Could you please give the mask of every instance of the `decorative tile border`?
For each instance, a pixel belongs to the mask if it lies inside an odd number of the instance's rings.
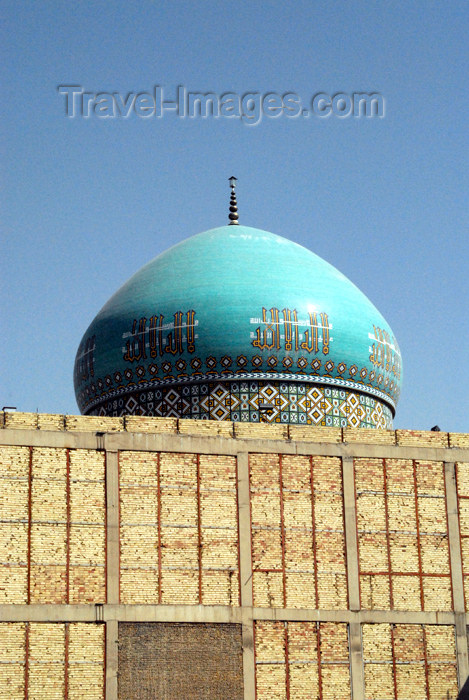
[[[337,427],[372,428],[392,429],[392,413],[387,405],[372,397],[349,389],[296,382],[259,380],[255,379],[198,383],[142,388],[135,388],[111,399],[107,398],[95,403],[88,414],[107,416],[136,415],[242,422],[262,422]]]
[[[128,394],[138,388],[142,389],[151,387],[155,389],[161,386],[177,386],[196,383],[236,380],[259,380],[295,382],[326,385],[354,390],[375,396],[391,406],[395,412],[400,390],[398,383],[381,373],[352,365],[348,370],[349,378],[344,377],[347,367],[346,363],[338,363],[336,368],[332,360],[326,361],[321,371],[321,360],[316,359],[311,362],[312,371],[311,375],[307,363],[302,364],[298,361],[300,372],[296,371],[283,361],[285,371],[276,371],[277,360],[273,357],[266,362],[272,368],[265,372],[261,356],[253,356],[252,361],[253,370],[247,371],[247,359],[243,356],[237,360],[246,360],[245,364],[238,364],[238,369],[233,371],[231,358],[225,356],[219,363],[224,368],[221,372],[217,368],[218,363],[215,357],[208,357],[205,363],[207,370],[201,372],[204,364],[200,358],[192,358],[190,369],[184,360],[180,359],[173,365],[168,361],[164,362],[161,368],[165,376],[161,376],[158,365],[152,363],[147,367],[143,364],[97,378],[92,375],[88,376],[89,381],[78,390],[79,383],[75,382],[77,393],[77,401],[82,412],[87,413],[105,400]],[[275,360],[275,365],[270,363],[269,360]],[[325,375],[319,374],[325,370]]]

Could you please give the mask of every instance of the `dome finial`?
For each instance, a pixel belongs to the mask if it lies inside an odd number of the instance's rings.
[[[235,190],[237,178],[232,175],[229,179],[231,191],[230,199],[229,216],[229,225],[238,225],[238,211]]]

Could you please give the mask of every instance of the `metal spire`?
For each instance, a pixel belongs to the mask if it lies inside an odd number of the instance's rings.
[[[229,179],[231,191],[230,197],[229,218],[229,225],[238,225],[238,211],[235,190],[237,178],[232,175]]]

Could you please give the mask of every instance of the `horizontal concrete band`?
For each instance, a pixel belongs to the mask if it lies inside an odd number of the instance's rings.
[[[452,612],[414,611],[385,611],[375,610],[363,611],[265,608],[189,605],[70,605],[50,604],[12,605],[0,605],[0,622],[89,622],[104,623],[113,621],[128,622],[180,622],[203,623],[245,623],[256,620],[287,621],[305,621],[359,623],[430,624],[435,625],[455,625],[457,616]],[[466,614],[466,624],[469,624],[469,615]]]
[[[375,443],[339,443],[274,440],[263,438],[254,439],[221,437],[161,434],[115,433],[68,432],[14,429],[6,429],[0,430],[0,444],[7,446],[23,446],[117,451],[121,450],[230,455],[236,455],[249,452],[283,454],[318,455],[341,457],[396,458],[400,459],[459,462],[469,461],[469,449],[456,447],[422,447],[417,444],[404,446]]]

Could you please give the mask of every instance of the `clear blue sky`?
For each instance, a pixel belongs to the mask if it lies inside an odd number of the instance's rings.
[[[229,175],[237,175],[241,223],[279,233],[309,248],[336,266],[363,290],[388,320],[400,343],[404,364],[404,387],[394,426],[469,431],[468,92],[468,14],[465,2],[238,2],[11,2],[4,3],[1,48],[4,79],[2,99],[2,355],[0,383],[0,403],[26,411],[77,413],[72,378],[75,352],[85,328],[114,291],[145,262],[184,237],[226,223]],[[306,104],[315,93],[380,92],[387,102],[384,119],[265,118],[255,127],[234,119],[140,119],[66,118],[58,84],[78,84],[90,92],[141,92],[162,84],[171,100],[179,84],[191,91],[297,93]]]

